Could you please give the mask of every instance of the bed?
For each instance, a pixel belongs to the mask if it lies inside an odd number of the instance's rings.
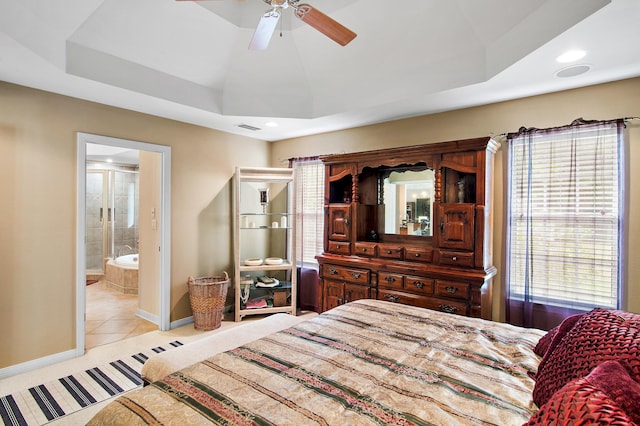
[[[91,421],[90,425],[183,424],[368,425],[379,424],[459,424],[522,425],[538,410],[532,399],[534,382],[530,375],[536,371],[540,357],[534,353],[535,346],[545,332],[376,300],[362,300],[343,305],[289,328],[208,358],[165,377],[143,388],[123,395],[100,411]]]
[[[192,424],[285,425],[496,425],[603,424],[640,425],[640,314],[596,308],[589,312],[567,318],[557,327],[547,332],[375,300],[361,300],[343,305],[310,319],[236,347],[229,343],[229,335],[222,336],[229,350],[213,355],[221,345],[193,345],[185,351],[201,352],[202,360],[165,376],[145,387],[125,394],[105,407],[90,421],[90,425]],[[284,327],[287,321],[273,318],[267,326],[277,328]],[[174,359],[168,370],[182,364]]]

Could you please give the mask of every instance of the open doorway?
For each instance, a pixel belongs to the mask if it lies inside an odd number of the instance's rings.
[[[78,200],[77,295],[77,351],[80,356],[85,349],[121,338],[152,329],[169,330],[169,247],[170,147],[83,133],[78,133]],[[114,321],[101,321],[112,316]],[[91,331],[100,324],[101,329]]]
[[[159,182],[147,183],[146,188],[141,188],[140,166],[141,151],[122,147],[86,143],[86,207],[85,211],[86,229],[86,289],[85,350],[149,332],[158,329],[156,322],[146,319],[146,311],[141,309],[139,285],[141,266],[154,267],[154,263],[142,260],[139,252],[141,191],[157,190]],[[150,161],[155,161],[153,154],[142,151],[148,167]],[[145,297],[156,297],[147,291]],[[143,199],[142,205],[150,203]],[[150,177],[148,172],[143,174]],[[157,177],[151,174],[152,179]]]

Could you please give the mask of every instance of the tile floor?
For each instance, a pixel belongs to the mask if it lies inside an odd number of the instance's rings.
[[[88,286],[86,290],[86,323],[85,327],[86,349],[92,348],[143,334],[158,329],[157,325],[136,316],[138,301],[138,295],[123,294],[107,287],[103,280]]]

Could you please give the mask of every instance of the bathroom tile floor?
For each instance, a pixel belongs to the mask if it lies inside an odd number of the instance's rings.
[[[86,302],[85,347],[89,349],[153,331],[158,329],[157,325],[136,316],[138,301],[138,296],[120,293],[107,287],[103,280],[86,287]]]

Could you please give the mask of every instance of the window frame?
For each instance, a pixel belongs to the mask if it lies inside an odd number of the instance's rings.
[[[507,226],[505,255],[506,261],[506,295],[508,308],[512,301],[524,303],[548,305],[558,309],[588,310],[598,306],[611,309],[620,309],[625,301],[625,251],[625,214],[629,212],[625,210],[627,203],[625,198],[626,172],[626,140],[623,120],[615,120],[600,122],[586,122],[582,120],[576,120],[569,126],[565,126],[549,129],[521,129],[519,133],[508,135],[508,157],[506,174],[507,180],[506,206],[505,206]],[[611,299],[614,303],[576,302],[572,297],[557,297],[545,299],[543,296],[530,294],[531,289],[525,287],[531,283],[524,283],[518,286],[513,285],[514,275],[514,221],[514,188],[516,184],[514,176],[514,145],[521,142],[516,139],[524,134],[528,137],[538,137],[538,142],[543,138],[548,138],[561,133],[575,130],[579,131],[593,129],[597,125],[609,125],[615,139],[615,146],[617,153],[617,180],[616,184],[617,192],[617,211],[615,217],[608,220],[615,220],[616,260],[611,272],[615,266],[615,286],[608,287],[616,294]],[[538,221],[550,220],[551,215],[545,218],[541,216]],[[518,287],[524,288],[520,293],[512,291]],[[590,220],[595,221],[595,217],[587,216]],[[563,223],[568,223],[569,218],[565,218]],[[529,237],[536,238],[535,234]],[[531,162],[537,161],[533,158]]]
[[[297,264],[303,268],[318,269],[318,263],[315,256],[323,253],[324,247],[324,210],[325,174],[324,165],[318,157],[307,157],[290,159],[290,167],[294,167],[296,179],[296,215],[295,219],[297,232],[296,241]],[[317,170],[312,171],[313,176],[312,189],[305,185],[305,181],[303,168],[312,167]],[[305,203],[313,193],[316,199],[310,199],[311,208],[305,208]],[[313,242],[306,241],[309,235],[313,235]],[[307,228],[312,228],[309,232],[304,236]],[[312,254],[308,254],[310,246]]]

